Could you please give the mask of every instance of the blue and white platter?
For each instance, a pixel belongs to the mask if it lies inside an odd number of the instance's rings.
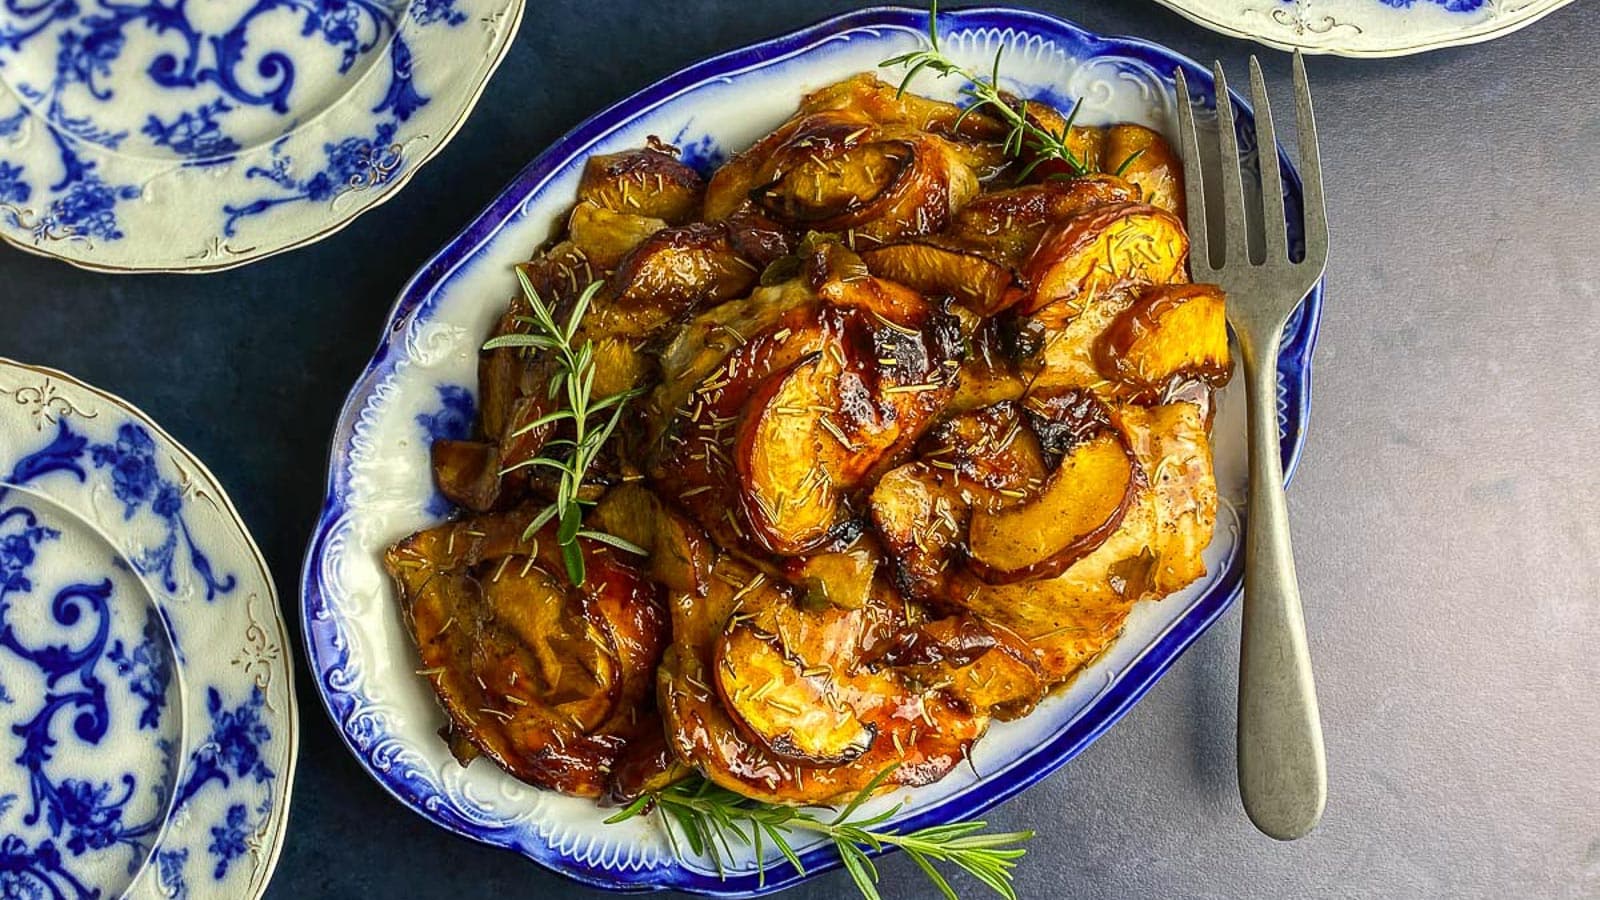
[[[680,889],[708,895],[753,896],[791,886],[803,878],[774,856],[762,881],[747,850],[721,878],[709,860],[675,858],[655,816],[609,826],[595,803],[530,788],[483,760],[463,768],[436,733],[446,720],[423,676],[379,558],[385,545],[451,514],[432,486],[428,447],[435,438],[464,436],[472,423],[478,348],[516,287],[512,266],[548,237],[571,204],[586,157],[641,145],[653,134],[679,146],[692,163],[709,168],[784,120],[804,93],[920,46],[926,39],[926,10],[879,8],[854,12],[795,33],[719,55],[668,77],[586,121],[534,160],[498,198],[414,276],[394,307],[377,352],[350,395],[333,438],[329,487],[303,572],[301,612],[313,680],[341,736],[363,766],[406,807],[452,832],[515,852],[580,882],[616,890]],[[896,794],[878,803],[907,802],[893,824],[906,829],[973,816],[1036,782],[1073,757],[1128,710],[1232,601],[1239,589],[1240,519],[1246,468],[1242,387],[1236,382],[1220,394],[1214,451],[1223,507],[1215,540],[1204,557],[1211,575],[1180,594],[1135,608],[1123,637],[1092,667],[1025,719],[996,725],[975,749],[972,769],[961,768],[937,784]],[[1023,96],[1084,99],[1084,121],[1133,120],[1172,132],[1175,101],[1174,70],[1182,66],[1199,101],[1213,105],[1210,71],[1171,51],[1140,40],[1102,37],[1042,13],[981,7],[943,14],[940,23],[944,50],[984,71],[1002,46],[1004,86]],[[1290,321],[1280,356],[1282,451],[1291,468],[1303,443],[1309,405],[1310,363],[1322,299],[1320,286]],[[832,850],[810,843],[801,856],[812,874],[838,864]],[[953,99],[958,84],[919,76],[913,90]],[[1299,180],[1281,159],[1290,208],[1299,207]],[[1250,148],[1248,110],[1234,97],[1241,114],[1241,141]]]
[[[53,371],[0,359],[0,897],[58,900],[114,900],[119,897],[185,900],[255,900],[265,890],[282,844],[298,742],[297,712],[286,634],[267,567],[227,497],[202,464],[127,403]]]
[[[1390,57],[1486,41],[1509,34],[1568,4],[1574,0],[1156,0],[1193,21],[1217,31],[1284,49],[1358,57]]]
[[[103,271],[209,271],[241,265],[324,238],[395,194],[457,132],[508,47],[522,15],[523,0],[0,0],[0,238],[24,249]]]

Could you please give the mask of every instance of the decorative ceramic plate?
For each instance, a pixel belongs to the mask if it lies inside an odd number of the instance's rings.
[[[1197,23],[1231,36],[1251,39],[1281,49],[1359,57],[1389,57],[1484,41],[1510,34],[1574,0],[1156,0]]]
[[[267,568],[228,499],[202,464],[127,403],[55,372],[0,359],[0,897],[112,900],[117,897],[253,900],[263,892],[280,851],[298,742],[297,712],[284,628]]]
[[[887,7],[851,13],[790,35],[718,56],[671,76],[585,122],[536,159],[499,198],[419,272],[399,297],[376,355],[355,386],[334,435],[328,495],[305,562],[302,612],[312,674],[336,726],[363,766],[402,803],[454,833],[513,850],[581,882],[620,890],[679,889],[712,895],[749,896],[795,884],[801,877],[779,861],[759,883],[748,852],[723,880],[707,860],[676,860],[653,817],[605,826],[606,812],[592,802],[533,789],[484,761],[459,767],[436,732],[446,721],[419,666],[379,556],[386,545],[451,513],[432,487],[428,446],[437,437],[464,437],[473,418],[477,350],[515,288],[512,266],[542,242],[572,203],[583,163],[589,155],[640,146],[653,134],[678,144],[693,163],[709,168],[784,120],[804,93],[917,47],[925,40],[926,11]],[[1204,557],[1212,575],[1178,595],[1135,607],[1123,638],[1097,663],[1025,719],[996,725],[975,748],[973,769],[961,768],[934,785],[893,795],[909,802],[894,824],[905,829],[972,816],[1035,782],[1076,754],[1129,708],[1231,601],[1240,584],[1238,503],[1243,496],[1246,465],[1242,387],[1237,380],[1218,399],[1216,458],[1224,506],[1215,541]],[[1084,120],[1136,120],[1171,131],[1174,112],[1173,71],[1183,66],[1199,100],[1211,104],[1211,74],[1191,61],[1144,41],[1100,37],[1042,13],[971,8],[941,17],[944,51],[984,70],[1003,46],[1005,86],[1024,96],[1084,97]],[[1283,454],[1291,465],[1301,448],[1309,399],[1309,363],[1322,298],[1319,287],[1289,324],[1280,360]],[[832,850],[811,844],[802,853],[810,873],[838,864]],[[958,84],[926,77],[912,90],[953,99]],[[1299,182],[1285,165],[1290,204],[1298,207]]]
[[[111,271],[207,271],[237,266],[323,238],[390,197],[454,136],[508,47],[522,14],[523,0],[212,0],[197,4],[154,0],[7,0],[0,14],[0,237],[26,250],[58,257],[87,268]]]

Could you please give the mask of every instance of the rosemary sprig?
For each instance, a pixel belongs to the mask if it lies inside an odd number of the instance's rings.
[[[817,833],[831,841],[861,894],[868,900],[880,900],[877,871],[869,853],[896,846],[909,856],[947,900],[959,900],[952,885],[933,864],[946,862],[967,872],[1008,900],[1016,900],[1012,870],[1025,852],[1019,845],[1035,836],[1031,831],[984,834],[987,822],[964,822],[935,826],[902,835],[880,827],[900,810],[900,804],[871,816],[854,818],[863,804],[893,771],[892,767],[882,772],[831,818],[822,818],[816,810],[759,803],[697,777],[641,797],[605,821],[610,825],[659,809],[665,818],[664,827],[675,855],[682,856],[675,832],[680,832],[694,855],[709,856],[723,877],[736,845],[750,847],[755,857],[759,884],[765,885],[764,848],[770,843],[799,874],[807,872],[789,839],[797,832]]]
[[[997,49],[991,72],[986,79],[967,69],[943,54],[939,44],[937,0],[931,0],[928,22],[929,48],[900,55],[880,62],[879,67],[907,66],[907,70],[897,89],[897,98],[905,93],[919,71],[927,68],[941,78],[957,74],[965,83],[958,93],[971,101],[956,118],[952,129],[958,129],[967,116],[979,111],[988,111],[1011,127],[1003,144],[1003,151],[1007,156],[1020,157],[1027,151],[1030,159],[1015,178],[1021,183],[1043,163],[1054,161],[1064,164],[1073,176],[1087,175],[1094,171],[1089,163],[1068,145],[1068,137],[1082,106],[1081,98],[1075,102],[1058,132],[1053,132],[1028,118],[1028,101],[1022,100],[1017,107],[1009,103],[999,87],[1001,56],[1004,48]],[[1144,152],[1138,149],[1125,158],[1113,173],[1119,177]]]
[[[938,6],[936,0],[930,4],[928,32],[930,47],[883,60],[879,65],[884,68],[904,65],[908,68],[897,90],[897,96],[902,95],[919,72],[927,68],[941,78],[956,74],[966,82],[959,93],[971,101],[958,116],[953,127],[958,128],[968,115],[981,110],[993,114],[1012,127],[1003,144],[1006,155],[1020,157],[1025,149],[1031,153],[1031,160],[1019,174],[1017,180],[1022,181],[1040,165],[1052,160],[1064,163],[1075,176],[1090,174],[1091,166],[1067,145],[1067,137],[1082,105],[1081,99],[1075,103],[1059,132],[1053,132],[1028,119],[1028,103],[1024,99],[1017,108],[1007,102],[999,87],[1001,50],[997,50],[991,73],[986,79],[967,69],[945,55],[940,48],[937,23]]]
[[[546,467],[559,473],[556,500],[534,517],[524,533],[525,541],[553,518],[558,522],[557,539],[569,577],[575,586],[582,586],[587,573],[578,538],[593,540],[628,552],[644,555],[647,551],[621,538],[583,527],[583,506],[590,502],[579,497],[585,475],[620,422],[627,402],[645,392],[640,386],[595,400],[591,397],[595,372],[592,339],[575,346],[579,326],[602,283],[593,282],[578,296],[565,324],[557,324],[553,310],[540,296],[523,270],[516,273],[532,313],[517,320],[533,328],[532,332],[501,335],[486,342],[483,349],[522,348],[553,353],[557,368],[548,385],[551,399],[564,391],[565,405],[518,428],[514,437],[560,421],[572,423],[572,436],[547,440],[540,455],[508,467],[503,473],[527,467]]]

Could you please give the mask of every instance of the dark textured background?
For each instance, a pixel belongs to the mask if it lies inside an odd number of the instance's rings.
[[[1226,616],[1121,723],[1058,774],[992,813],[994,825],[1040,831],[1018,875],[1024,897],[1600,897],[1600,488],[1599,276],[1595,246],[1600,220],[1600,1],[1582,0],[1526,30],[1493,43],[1395,60],[1312,59],[1334,236],[1308,449],[1289,498],[1328,742],[1331,799],[1319,832],[1283,846],[1254,833],[1237,803],[1232,744],[1237,615]],[[385,315],[403,282],[541,149],[592,112],[703,56],[797,27],[856,4],[810,0],[679,0],[673,3],[532,0],[521,35],[464,131],[400,196],[324,243],[226,274],[199,277],[94,275],[0,247],[0,355],[62,368],[134,401],[207,462],[232,494],[274,570],[293,631],[300,561],[322,490],[328,438],[344,395],[372,352]],[[303,669],[298,683],[305,726],[288,839],[269,899],[590,896],[516,856],[458,840],[402,809],[360,770],[336,737]],[[1238,78],[1251,45],[1213,35],[1144,0],[1040,5],[1097,30],[1146,36],[1204,61],[1220,56]],[[886,897],[932,895],[907,859],[884,861]],[[788,896],[850,897],[847,878],[836,872]],[[1287,56],[1264,50],[1269,75],[1287,84]]]

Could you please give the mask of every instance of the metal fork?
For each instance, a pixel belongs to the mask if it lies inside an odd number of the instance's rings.
[[[1211,258],[1215,235],[1208,231],[1204,182],[1192,100],[1182,69],[1177,70],[1179,128],[1186,183],[1192,271],[1196,281],[1219,283],[1227,293],[1227,316],[1237,338],[1246,382],[1248,405],[1249,481],[1237,735],[1237,759],[1240,794],[1249,818],[1265,835],[1288,841],[1309,834],[1320,818],[1326,799],[1326,766],[1320,720],[1290,539],[1279,444],[1277,361],[1282,332],[1290,315],[1324,275],[1328,252],[1328,236],[1313,110],[1302,57],[1297,52],[1293,61],[1303,193],[1305,255],[1298,263],[1290,258],[1275,133],[1264,77],[1254,55],[1249,59],[1261,185],[1265,256],[1259,263],[1251,259],[1234,114],[1222,65],[1214,64],[1224,228],[1217,265]]]

